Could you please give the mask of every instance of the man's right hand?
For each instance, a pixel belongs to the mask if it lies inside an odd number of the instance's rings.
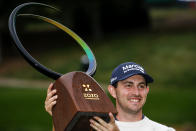
[[[53,84],[54,83],[51,83],[48,88],[47,92],[47,96],[45,102],[45,109],[52,117],[52,109],[53,107],[56,103],[56,101],[58,97],[56,94],[56,89],[52,90]]]

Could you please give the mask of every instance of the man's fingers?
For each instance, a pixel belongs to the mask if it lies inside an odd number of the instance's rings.
[[[94,118],[96,120],[90,119],[90,124],[91,122],[90,126],[97,131],[119,131],[119,129],[115,123],[115,119],[112,113],[110,111],[109,115],[110,119],[110,122],[108,123],[104,121],[104,120],[99,117],[96,116],[92,118]]]
[[[108,123],[115,124],[115,119],[112,113],[110,112],[109,111],[110,122]]]
[[[46,111],[52,116],[52,109],[53,107],[56,103],[56,101],[51,102],[50,104],[46,105],[45,106]]]
[[[56,92],[56,89],[55,89],[51,91],[47,94],[46,101],[50,99],[55,93],[56,95],[57,90]]]
[[[51,92],[53,85],[53,83],[50,83],[49,88],[48,86],[47,95],[50,91]]]
[[[98,121],[101,125],[107,128],[108,124],[109,123],[107,123],[99,117],[95,116],[94,119]]]
[[[99,128],[92,124],[89,125],[93,128],[93,129],[97,131],[101,131]]]
[[[106,129],[102,124],[97,122],[92,119],[90,119],[90,124],[91,122],[90,126],[97,131],[106,131]]]
[[[46,101],[45,100],[45,105],[50,104],[52,102],[57,100],[58,96],[56,95],[50,98]]]
[[[53,108],[52,107],[56,104],[56,101],[54,101],[49,104],[45,106],[46,110],[49,111]]]

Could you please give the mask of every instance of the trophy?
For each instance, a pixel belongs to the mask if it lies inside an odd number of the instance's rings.
[[[90,131],[91,129],[89,119],[94,116],[98,116],[106,121],[110,121],[109,120],[108,112],[116,113],[116,110],[113,104],[100,86],[92,76],[95,74],[96,68],[96,60],[91,50],[87,44],[75,33],[70,29],[58,22],[49,18],[40,15],[30,14],[23,14],[17,13],[24,7],[35,5],[40,6],[44,6],[48,8],[57,9],[53,7],[45,4],[39,3],[32,2],[28,3],[25,3],[18,6],[14,9],[10,15],[9,20],[9,27],[10,33],[14,41],[17,48],[26,61],[38,71],[46,76],[55,80],[53,88],[57,90],[58,99],[56,104],[52,110],[53,117],[52,115],[55,131],[77,131],[81,130]],[[63,75],[59,73],[53,71],[41,64],[30,55],[23,46],[18,37],[15,26],[16,26],[16,17],[19,16],[28,16],[36,18],[42,20],[51,24],[61,29],[70,36],[82,47],[86,54],[88,58],[89,62],[89,66],[86,72],[79,71],[75,71],[67,73]]]

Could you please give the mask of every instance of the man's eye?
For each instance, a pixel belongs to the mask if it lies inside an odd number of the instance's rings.
[[[146,87],[144,85],[141,85],[138,87],[142,89]]]
[[[130,88],[131,86],[131,84],[127,84],[126,86],[125,84],[125,87]]]

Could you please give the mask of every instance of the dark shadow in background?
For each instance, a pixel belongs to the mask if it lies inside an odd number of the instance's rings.
[[[51,17],[49,18],[55,18],[56,20],[60,20],[61,23],[75,31],[76,33],[84,39],[88,39],[98,40],[103,39],[104,36],[111,33],[116,33],[122,31],[127,31],[143,29],[148,29],[150,26],[150,21],[149,17],[147,3],[143,0],[134,0],[114,1],[110,0],[104,1],[97,0],[91,1],[82,1],[77,0],[67,1],[62,1],[58,0],[54,1],[43,1],[37,1],[37,2],[49,4],[58,8],[63,12],[59,16]],[[0,5],[0,44],[1,50],[0,54],[1,62],[7,57],[12,57],[16,55],[16,51],[12,44],[13,42],[9,34],[7,23],[9,15],[14,8],[20,4],[27,2],[26,0],[17,1],[13,1],[1,0]],[[24,21],[17,25],[17,31],[21,33],[22,38],[31,40],[31,36],[32,37],[36,38],[38,43],[40,40],[40,45],[39,43],[40,49],[42,44],[41,42],[47,38],[47,41],[45,41],[48,45],[50,47],[54,46],[54,43],[51,43],[62,37],[61,33],[57,33],[56,31],[49,31],[45,30],[42,32],[37,32],[36,30],[29,32],[24,32],[25,24],[31,24],[28,20],[23,19]],[[41,14],[43,10],[47,12],[45,16],[49,16],[51,12],[50,12],[43,8],[39,9],[38,7],[32,7],[35,9],[26,9],[27,12],[32,12],[36,13]],[[34,43],[30,41],[29,43],[24,43],[28,45],[27,46],[31,47],[32,51],[37,51],[37,47],[34,48]],[[58,49],[58,44],[55,45]],[[61,46],[59,43],[59,49]]]

